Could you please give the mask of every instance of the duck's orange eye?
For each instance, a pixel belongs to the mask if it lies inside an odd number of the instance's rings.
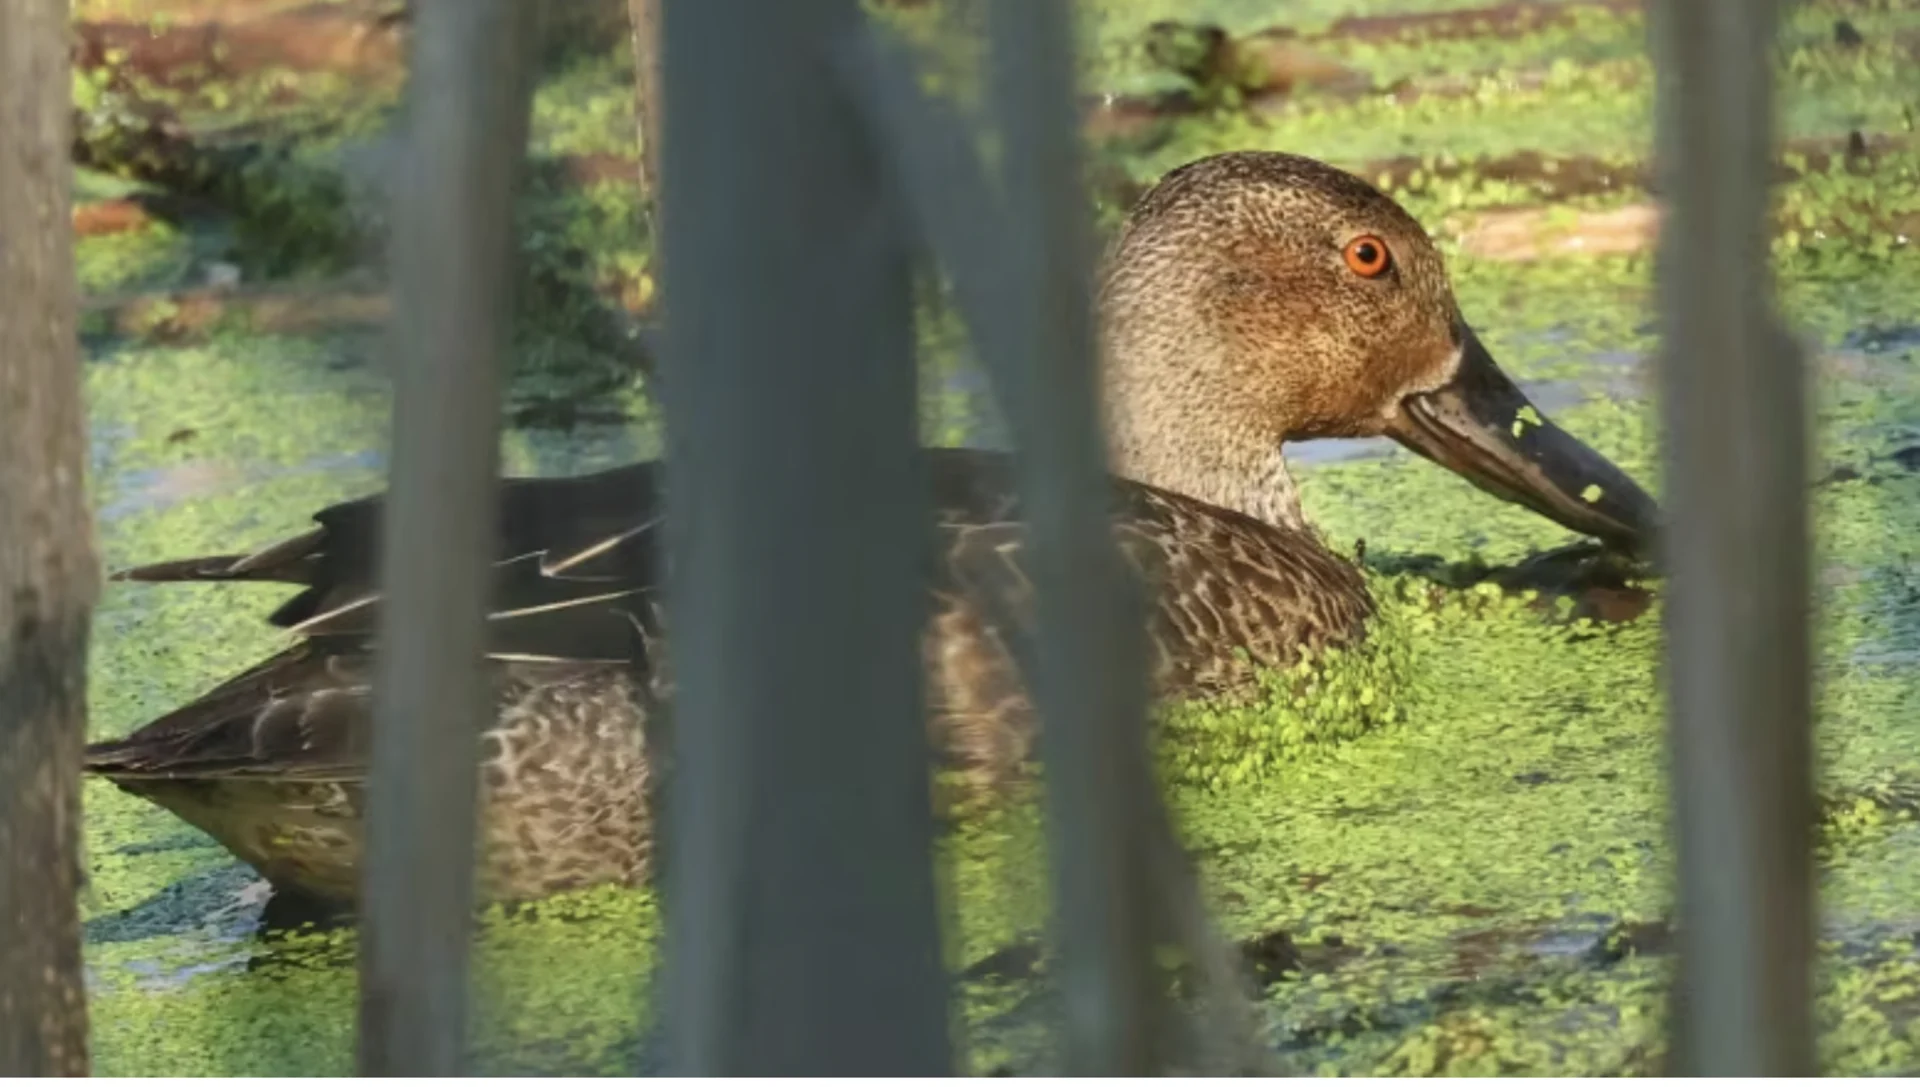
[[[1349,242],[1344,249],[1344,259],[1350,270],[1356,274],[1368,278],[1376,278],[1387,271],[1391,263],[1391,255],[1383,240],[1374,235],[1362,235]]]

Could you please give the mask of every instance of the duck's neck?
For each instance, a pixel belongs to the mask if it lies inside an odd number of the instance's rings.
[[[1122,263],[1106,282],[1102,302],[1101,376],[1111,464],[1119,475],[1230,509],[1279,527],[1308,532],[1297,489],[1280,450],[1285,412],[1276,409],[1276,400],[1285,397],[1285,389],[1248,373],[1229,346],[1214,341],[1203,331],[1210,325],[1186,318],[1203,303],[1187,297],[1205,285],[1180,267],[1156,269],[1150,264]]]
[[[1275,526],[1311,533],[1300,504],[1298,490],[1278,445],[1263,449],[1222,448],[1205,441],[1144,441],[1117,421],[1113,434],[1113,465],[1117,474],[1242,513]],[[1197,439],[1202,432],[1190,432]]]
[[[1264,457],[1249,487],[1243,488],[1242,501],[1231,503],[1210,499],[1217,504],[1240,511],[1268,523],[1304,532],[1311,531],[1301,506],[1298,491],[1280,448],[1275,448]]]

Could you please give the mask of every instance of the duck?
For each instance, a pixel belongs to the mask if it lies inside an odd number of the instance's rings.
[[[1320,650],[1361,642],[1376,611],[1362,572],[1308,524],[1283,448],[1306,439],[1386,437],[1504,499],[1624,554],[1647,554],[1659,509],[1628,474],[1542,414],[1499,366],[1460,312],[1438,249],[1412,215],[1368,182],[1318,160],[1277,152],[1228,152],[1175,168],[1140,198],[1107,249],[1098,281],[1099,357],[1115,539],[1146,592],[1152,692],[1163,701],[1228,694]],[[665,606],[662,468],[650,461],[576,477],[501,480],[486,673],[495,709],[481,728],[477,893],[484,902],[515,902],[602,884],[643,885],[652,871],[654,814],[673,692]],[[367,774],[373,643],[381,597],[375,577],[383,495],[322,508],[308,531],[252,551],[163,561],[116,573],[122,582],[282,582],[296,589],[267,619],[292,637],[283,650],[126,736],[87,747],[85,771],[174,813],[256,870],[279,895],[351,909],[357,892]],[[1039,724],[1015,662],[1012,624],[1023,622],[1024,530],[1010,456],[986,449],[922,449],[936,529],[923,652],[929,741],[939,766],[984,795],[1030,774]]]

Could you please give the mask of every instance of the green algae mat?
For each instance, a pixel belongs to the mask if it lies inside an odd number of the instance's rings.
[[[1315,443],[1294,450],[1309,513],[1338,548],[1360,552],[1388,608],[1381,653],[1331,664],[1315,697],[1234,707],[1182,707],[1170,719],[1172,804],[1221,927],[1246,952],[1270,1042],[1289,1068],[1314,1074],[1638,1074],[1659,1071],[1665,991],[1673,968],[1658,601],[1589,619],[1474,576],[1572,541],[1536,517],[1378,443]],[[1460,0],[1088,0],[1086,82],[1107,101],[1187,96],[1141,123],[1094,139],[1094,201],[1108,223],[1139,184],[1183,160],[1236,147],[1309,153],[1385,183],[1434,230],[1448,252],[1462,306],[1494,353],[1564,425],[1657,490],[1649,357],[1656,344],[1646,239],[1597,230],[1644,205],[1651,75],[1631,5],[1590,3],[1478,9]],[[345,318],[376,225],[360,194],[380,162],[394,83],[289,67],[172,83],[99,70],[76,93],[106,132],[134,98],[166,104],[241,180],[199,187],[133,228],[83,240],[92,484],[108,566],[223,550],[299,532],[312,509],[380,486],[389,391],[369,323]],[[1801,5],[1778,47],[1784,132],[1776,253],[1784,305],[1808,347],[1819,429],[1817,463],[1809,467],[1817,530],[1822,1060],[1833,1073],[1920,1073],[1920,153],[1908,69],[1920,38],[1920,6],[1827,2]],[[266,893],[211,841],[153,807],[91,782],[86,793],[85,903],[96,1069],[105,1075],[340,1075],[351,1070],[355,980],[351,931],[262,931]],[[632,156],[631,66],[616,41],[553,58],[536,106],[534,183],[522,219],[531,267],[512,385],[507,466],[516,472],[564,473],[617,464],[658,452],[644,371],[616,317],[650,290],[646,237],[626,168]],[[502,1074],[616,1073],[646,1064],[658,910],[647,892],[599,890],[483,917],[475,947],[475,1070]],[[1047,984],[1041,827],[1031,805],[1011,804],[957,824],[940,844],[969,1068],[1044,1072],[1053,1065],[1056,997]],[[278,647],[264,615],[283,592],[257,586],[109,586],[90,663],[96,738],[120,735]],[[1236,41],[1267,35],[1366,78],[1322,90],[1203,94],[1139,46],[1152,22],[1215,23]],[[962,336],[935,299],[924,332],[929,437],[991,443],[997,431]],[[179,175],[107,160],[82,173],[83,204],[181,195]],[[1561,242],[1527,250],[1486,243],[1490,224],[1522,223]],[[912,8],[896,17],[910,38],[935,40],[936,18]],[[207,313],[206,283],[238,276],[246,287]],[[125,18],[124,4],[81,4],[80,18]]]

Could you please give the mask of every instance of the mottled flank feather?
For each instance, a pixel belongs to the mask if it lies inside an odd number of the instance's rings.
[[[272,882],[319,901],[350,902],[357,885],[370,721],[369,658],[364,648],[307,640],[121,741],[89,748],[86,767],[198,826]],[[496,716],[481,736],[481,892],[488,899],[518,899],[607,882],[633,882],[645,877],[651,847],[648,760],[642,746],[647,705],[624,664],[510,661],[490,667]]]

